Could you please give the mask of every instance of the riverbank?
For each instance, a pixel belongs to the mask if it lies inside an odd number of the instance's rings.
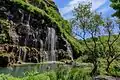
[[[20,64],[13,64],[14,67],[21,66],[34,65],[39,65],[52,64],[64,64],[65,66],[65,63],[64,62],[56,61],[46,61],[46,62],[34,63],[27,63],[23,62]]]

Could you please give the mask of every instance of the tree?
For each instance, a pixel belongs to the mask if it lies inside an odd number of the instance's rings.
[[[101,16],[96,13],[97,12],[92,12],[91,9],[91,3],[84,4],[83,2],[83,4],[79,4],[77,8],[75,8],[73,12],[74,16],[74,17],[71,21],[73,27],[79,27],[81,33],[77,35],[83,40],[86,47],[89,52],[88,56],[90,56],[89,59],[89,60],[93,65],[94,67],[91,73],[91,75],[96,75],[97,73],[98,64],[98,60],[97,60],[99,56],[99,54],[98,50],[99,46],[98,47],[96,38],[97,37],[100,30],[99,27],[103,22]],[[91,38],[93,42],[92,46],[91,44],[90,46],[89,43],[86,39],[86,36],[89,35]]]
[[[120,0],[109,0],[113,3],[111,3],[111,7],[117,11],[112,15],[118,17],[119,19],[117,20],[117,24],[119,24],[119,27],[118,25],[119,29],[118,36],[117,35],[116,39],[114,39],[112,44],[109,44],[109,49],[111,50],[111,47],[114,47],[112,45],[119,39],[120,35],[120,20],[119,21],[120,18]],[[109,68],[112,62],[118,58],[120,58],[120,54],[118,50],[117,51],[113,51],[113,52],[115,55],[111,58],[112,57],[108,57],[107,61],[108,65],[107,66],[106,71],[109,72]],[[113,49],[115,48],[112,48],[112,50]]]
[[[71,21],[72,27],[77,27],[79,29],[79,33],[77,30],[76,34],[77,33],[76,35],[80,37],[84,43],[86,47],[86,53],[88,56],[88,61],[92,63],[94,68],[93,69],[91,72],[91,75],[96,75],[98,72],[98,65],[99,63],[98,59],[100,58],[104,58],[106,60],[107,64],[106,71],[109,73],[110,66],[113,62],[119,58],[120,58],[120,53],[118,43],[119,39],[120,40],[119,36],[120,38],[120,21],[118,20],[117,19],[117,24],[114,18],[113,20],[110,19],[102,19],[101,15],[100,15],[93,11],[91,11],[91,3],[86,3],[88,4],[82,3],[84,4],[79,4],[77,8],[75,8],[73,12],[74,16],[74,17]],[[117,34],[116,36],[114,30],[117,29]],[[91,41],[90,43],[88,39],[87,40],[88,35]],[[104,35],[106,34],[107,36]],[[105,36],[105,40],[104,38]]]
[[[115,16],[116,16],[120,18],[120,0],[111,0],[112,4],[111,5],[112,8],[116,10],[116,12],[112,15]]]
[[[115,20],[114,22],[111,20],[107,19],[106,24],[106,26],[104,28],[105,32],[107,33],[108,37],[106,37],[106,41],[100,40],[102,47],[103,45],[102,49],[103,47],[103,52],[104,52],[107,64],[106,70],[109,74],[110,71],[109,70],[110,66],[113,62],[119,58],[120,58],[120,53],[118,45],[118,43],[120,39],[120,25],[118,19],[116,24]],[[116,27],[117,31],[116,30],[117,34],[118,35],[115,35],[114,30]],[[99,39],[101,39],[100,36]]]

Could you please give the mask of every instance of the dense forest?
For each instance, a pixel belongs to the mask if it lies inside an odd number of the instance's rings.
[[[100,13],[91,10],[92,6],[92,2],[81,3],[76,7],[74,8],[73,13],[73,17],[69,20],[65,20],[61,15],[58,8],[53,0],[0,0],[0,80],[120,80],[120,50],[119,52],[120,40],[120,0],[111,0],[111,7],[116,11],[110,18],[102,17],[102,12]],[[79,30],[72,30],[76,28]],[[78,35],[79,39],[75,37]]]

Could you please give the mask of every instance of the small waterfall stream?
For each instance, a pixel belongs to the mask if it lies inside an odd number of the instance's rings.
[[[23,55],[23,61],[26,61],[26,55],[27,53],[26,48],[27,42],[27,38],[25,38],[25,40],[24,45],[25,45],[24,49],[25,51]]]
[[[24,47],[24,52],[23,59],[24,63],[26,60],[26,56],[27,52],[26,47]]]
[[[40,38],[40,51],[44,50],[43,49],[43,42]]]
[[[48,34],[46,38],[46,46],[48,50],[49,60],[50,61],[56,61],[55,49],[56,41],[56,36],[55,29],[53,28],[49,28],[48,26]]]
[[[50,51],[51,55],[51,59],[52,61],[56,61],[55,50],[55,41],[56,43],[55,39],[56,33],[55,35],[55,31],[52,27],[51,30],[51,47]]]
[[[22,48],[19,48],[19,50],[18,61],[22,61],[21,60]]]

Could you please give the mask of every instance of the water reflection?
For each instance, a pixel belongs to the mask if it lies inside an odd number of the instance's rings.
[[[1,73],[5,74],[9,74],[16,77],[21,77],[25,76],[25,74],[24,76],[25,72],[33,71],[37,71],[41,73],[45,71],[47,71],[55,69],[59,66],[57,65],[64,65],[64,63],[52,61],[53,62],[48,62],[44,63],[46,62],[42,63],[29,63],[17,65],[13,67],[8,67],[4,68],[0,67],[0,74],[3,74]]]

